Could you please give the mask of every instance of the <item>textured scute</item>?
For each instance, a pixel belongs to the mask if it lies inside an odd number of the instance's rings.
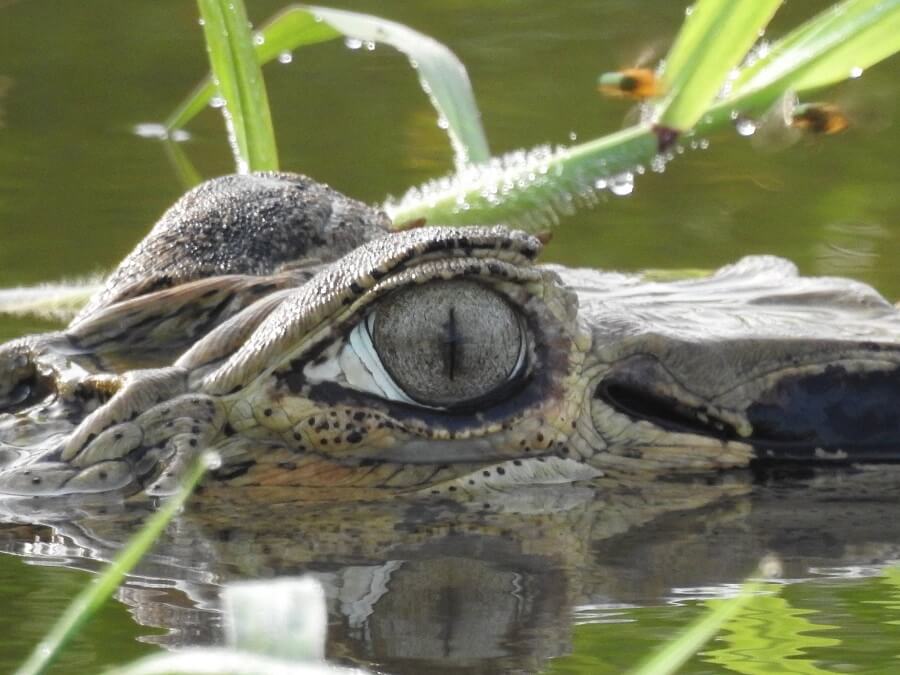
[[[230,175],[208,181],[190,191],[165,213],[150,233],[107,280],[103,289],[78,316],[87,316],[100,307],[116,301],[205,277],[227,274],[269,275],[283,265],[304,259],[328,261],[336,259],[368,240],[385,234],[390,221],[386,215],[305,176],[289,173],[263,172],[250,175]]]

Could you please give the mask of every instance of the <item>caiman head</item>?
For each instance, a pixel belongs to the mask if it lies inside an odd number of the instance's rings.
[[[299,495],[320,487],[329,495],[385,494],[385,490],[465,495],[522,484],[561,483],[610,473],[653,474],[712,471],[771,461],[848,462],[894,460],[900,456],[900,313],[869,287],[849,280],[799,277],[790,263],[770,257],[748,258],[701,279],[654,283],[642,277],[536,264],[540,240],[502,227],[422,227],[391,233],[387,216],[299,175],[269,173],[215,179],[187,193],[161,220],[72,323],[58,333],[23,338],[0,347],[0,493],[27,495],[115,491],[165,493],[202,449],[216,450],[222,460],[208,489],[262,488]]]

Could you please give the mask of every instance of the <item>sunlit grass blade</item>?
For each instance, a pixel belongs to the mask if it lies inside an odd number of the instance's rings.
[[[865,69],[900,50],[900,0],[848,0],[822,13],[770,47],[766,55],[742,71],[734,83],[733,92],[735,96],[775,85],[800,93],[830,85],[860,74]]]
[[[203,179],[186,154],[180,146],[180,144],[166,137],[163,142],[167,158],[174,169],[178,178],[182,188],[186,191],[198,185]]]
[[[748,581],[743,584],[739,594],[733,598],[712,601],[710,610],[702,617],[693,623],[676,638],[665,643],[663,647],[643,663],[629,672],[629,675],[669,675],[678,671],[683,665],[700,651],[704,645],[716,635],[726,623],[736,616],[764,587],[764,582]]]
[[[703,132],[719,127],[737,114],[753,117],[763,115],[787,92],[800,94],[861,75],[863,70],[900,51],[900,0],[850,0],[823,12],[771,45],[765,55],[742,71],[734,81],[730,95],[710,109],[700,126]]]
[[[447,131],[455,154],[457,169],[467,164],[486,161],[490,158],[489,148],[466,69],[452,51],[439,42],[402,24],[366,14],[309,6],[296,5],[287,9],[261,28],[255,45],[256,57],[260,64],[268,63],[283,53],[332,39],[344,37],[358,41],[386,44],[405,54],[416,69],[421,82]],[[195,115],[203,109],[216,92],[210,81],[204,81],[181,103],[166,124],[169,129],[182,127]]]
[[[214,82],[224,102],[223,111],[239,174],[257,170],[278,170],[277,152],[267,95],[261,69],[256,59],[250,27],[242,0],[198,0]]]
[[[275,17],[258,31],[263,41],[255,40],[254,45],[257,60],[260,65],[270,62],[278,57],[281,53],[341,37],[341,33],[323,21],[317,20],[309,11],[295,11],[290,9]],[[207,106],[216,93],[216,88],[209,76],[206,76],[171,114],[165,124],[169,132],[183,127]]]
[[[654,121],[661,126],[684,132],[692,128],[702,116],[723,86],[732,70],[739,65],[781,4],[781,0],[755,0],[751,2],[734,2],[730,0],[699,0],[691,9],[666,60],[662,76],[663,96],[654,115]]]
[[[217,461],[214,455],[205,453],[199,457],[185,477],[183,485],[144,525],[107,567],[104,572],[81,592],[36,647],[25,663],[16,671],[16,675],[35,675],[42,672],[53,662],[67,642],[74,637],[80,628],[115,591],[122,581],[152,546],[174,516],[178,512],[208,469]]]
[[[557,222],[562,215],[570,215],[580,206],[589,206],[596,202],[599,189],[629,190],[635,167],[652,161],[658,152],[658,138],[650,126],[637,126],[570,148],[539,147],[527,152],[521,151],[477,165],[409,191],[401,199],[389,201],[383,206],[398,226],[424,217],[428,223],[462,225],[501,222],[532,230],[540,229]]]
[[[490,156],[487,141],[481,125],[480,117],[465,67],[447,47],[435,40],[398,23],[367,15],[312,6],[307,10],[350,37],[365,41],[385,43],[406,54],[418,72],[425,89],[446,126],[455,154],[458,168],[470,162],[475,163],[486,161]],[[297,7],[291,11],[302,11]]]
[[[101,278],[90,278],[82,280],[70,282],[45,283],[37,286],[0,289],[0,314],[19,315],[27,315],[61,321],[71,319],[87,302],[91,296],[102,288]]]

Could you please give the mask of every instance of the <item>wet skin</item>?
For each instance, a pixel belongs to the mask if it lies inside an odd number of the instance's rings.
[[[427,227],[391,233],[387,216],[303,177],[284,173],[216,178],[185,195],[109,278],[105,287],[67,327],[58,333],[26,337],[0,347],[0,492],[24,495],[118,491],[166,494],[201,450],[215,449],[223,461],[214,478],[226,486],[290,492],[302,488],[338,498],[411,492],[459,496],[511,485],[569,482],[598,476],[717,471],[763,461],[856,462],[897,459],[900,423],[894,411],[900,396],[900,313],[866,285],[843,279],[799,277],[790,262],[768,257],[746,258],[703,279],[658,283],[627,275],[536,264],[541,242],[529,235],[500,227]]]

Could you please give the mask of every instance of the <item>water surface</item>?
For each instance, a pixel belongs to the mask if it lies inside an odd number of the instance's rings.
[[[57,672],[78,672],[166,646],[219,641],[217,587],[225,579],[312,571],[321,578],[330,594],[332,657],[400,672],[619,672],[700,613],[704,599],[728,594],[766,552],[781,556],[789,583],[757,604],[691,664],[690,672],[886,672],[895,666],[900,580],[882,568],[898,557],[894,482],[864,474],[758,484],[739,476],[731,484],[614,491],[595,486],[564,495],[541,493],[523,502],[461,513],[447,505],[322,507],[320,512],[262,505],[237,517],[226,505],[198,507],[183,518],[157,553],[67,653]],[[0,1],[0,287],[91,275],[113,267],[182,191],[159,143],[134,134],[136,125],[162,120],[204,71],[205,59],[194,3],[37,0]],[[765,153],[731,132],[711,138],[709,150],[687,153],[660,175],[643,176],[629,197],[606,196],[598,208],[563,220],[545,256],[549,261],[618,269],[715,267],[750,253],[772,253],[794,259],[804,273],[852,276],[900,298],[900,269],[894,260],[900,228],[898,107],[896,58],[841,88],[837,97],[862,111],[860,124],[841,136]],[[523,0],[417,2],[360,0],[336,5],[403,21],[449,44],[469,68],[493,151],[587,139],[620,127],[628,105],[601,100],[593,89],[598,71],[634,64],[648,48],[663,51],[683,17],[683,3],[659,0],[571,0],[562,4]],[[448,170],[452,159],[446,139],[404,58],[386,48],[350,50],[337,43],[298,52],[290,65],[272,65],[267,72],[283,167],[310,175],[373,203]],[[71,522],[71,512],[52,505],[34,513],[38,526],[11,524],[0,529],[2,549],[21,557],[0,557],[0,597],[4,604],[0,670],[12,668],[144,512],[133,506]],[[184,148],[206,177],[232,170],[218,113],[210,109],[192,125]],[[830,3],[792,0],[772,27],[774,36]],[[52,327],[44,321],[2,319],[0,338]],[[254,21],[270,16],[281,3],[247,0]]]

